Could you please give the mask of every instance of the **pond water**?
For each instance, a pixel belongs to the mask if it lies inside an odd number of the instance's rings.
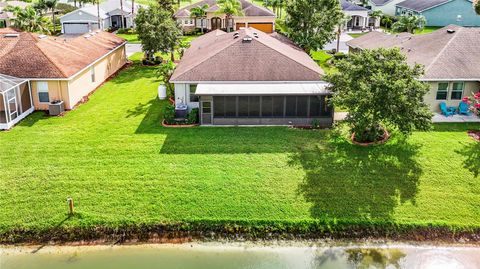
[[[111,246],[69,246],[23,247],[0,246],[0,269],[45,269],[69,268],[76,269],[85,268],[94,269],[98,268],[107,269],[112,268],[121,269],[126,268],[145,269],[150,268],[181,269],[209,269],[224,268],[235,269],[246,268],[250,269],[311,268],[323,269],[378,268],[408,268],[437,269],[480,268],[480,247],[444,247],[397,245],[345,246],[341,247],[311,246],[311,244],[297,245],[259,245],[251,244],[189,243],[187,244],[154,244]]]

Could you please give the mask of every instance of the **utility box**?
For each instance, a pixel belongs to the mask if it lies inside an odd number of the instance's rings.
[[[49,115],[53,116],[57,116],[62,114],[65,110],[64,103],[63,101],[54,101],[49,104]]]

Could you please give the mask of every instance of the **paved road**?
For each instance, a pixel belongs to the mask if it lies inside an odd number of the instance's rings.
[[[135,44],[127,43],[126,46],[126,53],[127,57],[129,57],[133,54],[137,52],[142,52],[142,49],[141,44]]]

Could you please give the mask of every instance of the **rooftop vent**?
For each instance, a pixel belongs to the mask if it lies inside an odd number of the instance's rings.
[[[5,34],[4,37],[7,38],[15,38],[19,37],[19,34],[17,33],[7,33],[9,34]]]
[[[44,39],[48,36],[43,34],[38,36],[40,39]]]
[[[246,36],[243,38],[243,42],[250,43],[252,40],[252,38],[248,36]]]
[[[453,29],[447,29],[447,33],[451,34],[457,32]]]
[[[254,32],[253,35],[255,38],[259,38],[258,33],[256,32]]]
[[[233,36],[234,38],[235,39],[239,37],[239,33],[237,32],[235,32]]]
[[[91,35],[89,34],[87,34],[82,37],[87,38],[91,37]]]

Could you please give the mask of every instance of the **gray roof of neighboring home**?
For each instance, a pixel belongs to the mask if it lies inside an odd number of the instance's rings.
[[[371,2],[378,6],[384,5],[393,0],[370,0]]]
[[[341,6],[343,11],[368,11],[368,9],[355,4],[350,2],[346,0],[341,0]]]
[[[0,0],[0,7],[12,6],[15,7],[25,8],[32,4],[22,1],[9,1],[1,2]]]
[[[235,33],[227,33],[220,30],[213,31],[198,38],[192,42],[171,77],[171,82],[202,81],[320,81],[324,71],[302,50],[267,34],[252,28],[243,28],[237,32],[239,37],[235,38]],[[252,41],[244,41],[244,37],[251,37]]]
[[[268,9],[254,4],[249,1],[245,0],[239,0],[242,6],[242,11],[244,14],[244,16],[266,16],[271,17],[276,15]],[[190,9],[194,7],[202,6],[206,4],[209,6],[207,12],[216,12],[219,8],[215,0],[203,0],[193,4],[180,9],[173,15],[176,17],[190,17]]]
[[[395,5],[401,7],[415,11],[420,12],[446,3],[451,1],[453,0],[406,0]]]
[[[378,32],[373,32],[347,42],[347,45],[353,48],[366,49],[398,47],[407,57],[407,63],[412,64],[417,63],[425,66],[425,74],[422,78],[427,80],[444,79],[480,79],[480,28],[466,28],[454,25],[450,25],[431,33],[422,35],[401,34],[395,35],[390,35]],[[447,30],[454,30],[450,34]]]

